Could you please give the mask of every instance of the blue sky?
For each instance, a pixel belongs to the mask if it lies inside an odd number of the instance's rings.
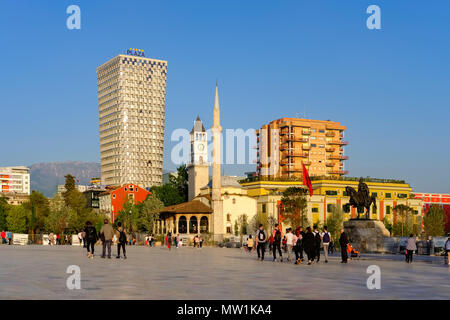
[[[416,191],[450,193],[450,131],[448,127],[450,112],[450,62],[450,1],[379,1],[316,1],[255,1],[251,0],[201,1],[8,1],[1,1],[0,20],[1,93],[2,143],[0,165],[28,165],[38,162],[75,160],[99,162],[98,117],[96,86],[96,67],[130,47],[144,49],[148,57],[168,60],[166,120],[165,168],[173,169],[169,156],[171,151],[170,134],[176,128],[191,128],[198,113],[208,128],[211,124],[215,80],[219,78],[223,128],[256,128],[277,118],[307,114],[307,118],[339,121],[347,127],[346,138],[350,143],[345,152],[350,158],[345,165],[351,176],[364,176],[406,179]],[[67,30],[66,25],[66,7],[75,3],[81,7],[81,30]],[[382,30],[366,29],[366,8],[372,4],[380,5]],[[254,166],[226,166],[226,174],[241,174]]]

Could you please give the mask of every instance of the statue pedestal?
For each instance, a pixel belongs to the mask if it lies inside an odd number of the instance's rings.
[[[377,220],[363,219],[353,219],[344,222],[344,229],[352,245],[357,250],[362,253],[377,252],[384,252],[384,238],[390,236],[389,232],[384,226],[383,222]]]

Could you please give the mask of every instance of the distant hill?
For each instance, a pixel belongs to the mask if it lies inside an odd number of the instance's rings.
[[[39,163],[29,166],[31,178],[31,190],[36,190],[42,192],[46,197],[51,197],[56,193],[57,185],[65,183],[65,175],[69,174],[73,175],[80,185],[89,185],[91,178],[100,177],[100,164],[93,162],[78,162],[74,161],[72,162],[61,162]]]

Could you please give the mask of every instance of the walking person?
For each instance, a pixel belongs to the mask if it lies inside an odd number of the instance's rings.
[[[321,239],[321,235],[319,231],[317,226],[314,226],[314,242],[314,255],[318,263],[320,260],[320,255]]]
[[[329,247],[331,240],[331,236],[327,229],[327,226],[324,226],[324,231],[322,235],[323,248],[324,252],[325,259],[325,263],[328,263],[328,253]]]
[[[92,259],[94,256],[94,246],[98,239],[98,236],[96,228],[94,227],[90,221],[87,221],[84,230],[86,241],[86,245],[87,249],[88,257]]]
[[[272,234],[273,238],[273,249],[272,247],[273,255],[273,260],[275,263],[276,259],[276,251],[278,250],[280,261],[281,262],[283,261],[281,247],[281,242],[283,237],[282,234],[281,229],[278,224],[275,224],[275,229],[274,229]]]
[[[104,219],[104,223],[100,231],[100,235],[102,242],[102,254],[101,258],[105,259],[106,249],[108,250],[108,259],[111,259],[111,250],[112,240],[114,235],[114,231],[111,225],[109,224],[108,219]]]
[[[310,264],[314,261],[315,255],[315,237],[310,227],[307,227],[303,242],[305,251],[307,255],[308,261],[308,265],[312,265]]]
[[[446,252],[447,258],[447,263],[450,267],[450,236],[445,243],[444,247]]]
[[[300,262],[303,262],[304,260],[303,251],[304,253],[304,242],[303,240],[305,236],[305,231],[304,233],[303,228],[301,225],[298,229],[298,232],[297,237],[301,239],[298,250],[299,250],[299,254]]]
[[[413,234],[410,234],[410,235],[407,241],[406,252],[406,262],[408,263],[412,263],[413,259],[413,252],[417,250],[416,241]]]
[[[166,241],[169,251],[171,250],[172,238],[171,232],[168,232],[167,236],[166,237]]]
[[[264,229],[263,224],[260,224],[256,234],[256,242],[257,250],[258,260],[263,261],[264,259],[265,249],[267,237],[267,235]]]
[[[120,254],[121,247],[122,248],[123,254],[124,259],[127,259],[126,254],[126,250],[125,248],[127,240],[127,236],[125,231],[122,226],[122,223],[118,221],[117,226],[118,226],[116,234],[116,238],[118,239],[117,248],[117,254],[116,258],[119,259],[120,259],[121,255]]]
[[[348,238],[345,232],[344,233],[344,229],[341,229],[340,233],[341,232],[339,241],[341,252],[341,259],[342,259],[341,263],[347,263],[348,257],[347,250],[347,246],[349,242]]]
[[[54,245],[54,235],[52,231],[49,235],[49,245]]]
[[[247,248],[248,252],[250,252],[251,253],[254,249],[254,241],[252,237],[252,235],[249,235],[248,239],[247,240]]]
[[[296,259],[295,264],[301,264],[303,260],[303,236],[301,232],[300,232],[301,227],[298,227],[296,230],[294,237],[294,243],[295,261]]]
[[[7,232],[8,241],[8,245],[11,245],[12,243],[12,232],[10,231]]]
[[[288,228],[285,236],[286,238],[286,246],[287,252],[288,258],[287,256],[287,261],[290,262],[292,258],[292,252],[294,244],[294,239],[295,241],[294,235],[292,232],[292,228]]]

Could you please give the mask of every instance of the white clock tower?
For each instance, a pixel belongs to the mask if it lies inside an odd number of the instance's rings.
[[[207,158],[207,133],[199,117],[197,117],[190,135],[191,151],[191,157],[190,162],[188,165],[188,201],[190,201],[199,194],[201,188],[207,185],[209,181],[209,167],[210,165]]]

